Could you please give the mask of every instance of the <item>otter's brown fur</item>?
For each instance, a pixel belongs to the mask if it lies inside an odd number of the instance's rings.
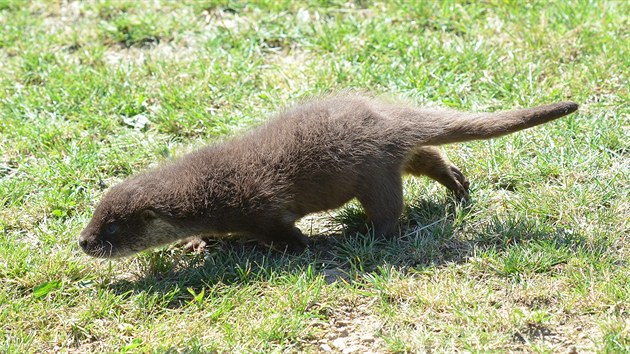
[[[293,225],[297,220],[310,213],[337,208],[355,197],[362,204],[376,235],[386,235],[392,232],[402,211],[402,174],[425,175],[436,180],[462,198],[468,198],[468,180],[434,145],[496,137],[547,122],[575,111],[579,105],[567,102],[514,111],[494,113],[466,113],[446,110],[422,109],[408,105],[355,96],[346,96],[312,101],[284,111],[268,123],[242,137],[206,147],[152,170],[146,171],[111,188],[96,207],[93,217],[81,234],[79,242],[85,252],[96,257],[113,257],[129,255],[145,249],[204,234],[247,234],[269,243],[280,243],[298,251],[308,245],[308,239]]]

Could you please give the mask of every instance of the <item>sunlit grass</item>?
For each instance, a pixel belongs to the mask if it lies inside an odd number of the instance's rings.
[[[251,4],[222,1],[137,2],[133,1],[53,2],[0,0],[0,274],[0,352],[293,352],[349,349],[382,352],[566,352],[625,352],[630,346],[628,316],[630,207],[629,180],[628,31],[626,2],[469,2],[370,3],[265,1]],[[386,241],[357,233],[363,226],[363,213],[357,204],[304,221],[300,227],[314,239],[314,247],[301,255],[286,255],[244,241],[218,240],[201,255],[189,255],[170,247],[111,262],[87,258],[75,243],[104,189],[141,170],[205,144],[225,139],[260,124],[283,105],[348,88],[404,97],[420,104],[445,106],[463,110],[492,111],[565,100],[580,102],[580,112],[556,122],[500,139],[444,147],[445,151],[472,181],[472,203],[458,205],[439,184],[423,179],[405,179],[406,204],[399,237]]]

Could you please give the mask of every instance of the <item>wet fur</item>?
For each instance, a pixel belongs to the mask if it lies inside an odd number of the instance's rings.
[[[293,224],[300,218],[311,213],[337,208],[355,197],[361,203],[376,235],[387,235],[392,232],[402,211],[402,174],[425,175],[441,183],[461,198],[468,198],[468,180],[434,145],[496,137],[546,122],[576,111],[576,103],[567,102],[527,109],[489,114],[418,108],[408,105],[355,96],[344,96],[309,102],[284,111],[268,123],[239,138],[206,147],[152,170],[146,171],[111,188],[97,207],[92,219],[81,234],[79,243],[86,253],[103,258],[129,255],[148,248],[203,234],[218,235],[232,233],[250,235],[268,243],[282,244],[298,251],[308,245],[308,239]]]

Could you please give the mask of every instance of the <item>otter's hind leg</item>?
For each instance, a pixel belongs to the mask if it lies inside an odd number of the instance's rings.
[[[368,221],[372,223],[374,234],[378,237],[382,237],[391,235],[395,229],[398,220],[403,211],[403,199],[402,180],[400,172],[393,168],[387,168],[377,171],[364,182],[357,194],[357,198],[363,207],[368,217]]]
[[[469,200],[469,183],[461,171],[447,159],[445,155],[441,152],[439,148],[431,146],[423,146],[414,149],[409,155],[405,161],[403,168],[404,172],[414,175],[425,175],[439,182],[453,192],[460,199]]]

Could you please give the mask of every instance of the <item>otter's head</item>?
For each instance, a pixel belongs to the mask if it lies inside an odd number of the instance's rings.
[[[110,258],[128,256],[143,250],[169,243],[181,238],[182,231],[173,218],[160,210],[160,205],[153,200],[145,187],[133,179],[124,182],[110,189],[103,198],[95,210],[92,218],[79,237],[79,244],[85,253],[95,257]]]

